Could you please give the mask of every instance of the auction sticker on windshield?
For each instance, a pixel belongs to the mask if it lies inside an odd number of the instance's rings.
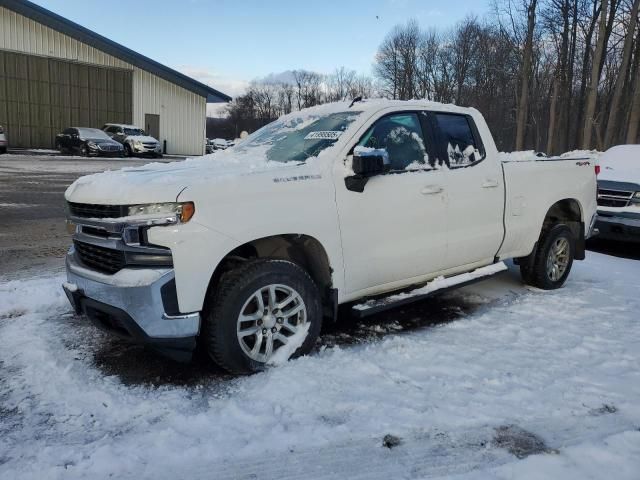
[[[342,132],[340,131],[315,131],[311,132],[304,137],[305,140],[317,139],[336,140],[341,136]]]

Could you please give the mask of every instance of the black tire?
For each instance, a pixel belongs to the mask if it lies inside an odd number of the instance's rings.
[[[6,154],[7,152],[7,148],[5,147],[0,147],[0,154]]]
[[[571,270],[575,253],[575,239],[572,231],[567,224],[556,224],[542,232],[536,248],[530,256],[521,260],[520,270],[523,281],[527,284],[546,290],[551,290],[559,288],[563,286]],[[552,247],[562,239],[566,239],[568,247],[567,260],[565,269],[561,276],[557,278],[553,278],[547,267],[549,258],[552,254]]]
[[[268,259],[261,259],[248,262],[236,269],[223,275],[217,288],[209,295],[203,316],[203,323],[201,339],[203,349],[216,364],[233,374],[248,374],[263,370],[267,364],[253,359],[243,351],[237,336],[237,324],[242,308],[255,292],[261,288],[275,284],[284,285],[296,291],[302,299],[306,308],[306,318],[310,324],[306,339],[294,353],[291,358],[309,353],[313,347],[320,332],[322,321],[322,310],[319,290],[309,274],[301,267],[291,261]]]
[[[84,157],[88,157],[89,156],[89,152],[88,148],[86,144],[82,144],[80,148],[80,155]]]
[[[127,157],[132,157],[133,155],[132,149],[131,148],[128,144],[124,144],[124,156]]]

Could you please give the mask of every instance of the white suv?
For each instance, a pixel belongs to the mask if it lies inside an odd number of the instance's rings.
[[[162,148],[160,142],[152,136],[147,135],[145,131],[139,127],[133,125],[121,124],[113,124],[109,123],[104,125],[102,129],[113,139],[123,144],[126,156],[149,156],[157,158],[162,157]]]

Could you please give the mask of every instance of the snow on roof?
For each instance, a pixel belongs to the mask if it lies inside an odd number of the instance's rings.
[[[110,123],[106,123],[105,126],[113,126],[125,128],[141,129],[142,128],[135,125],[128,124]]]
[[[314,115],[323,115],[351,110],[361,112],[375,112],[383,109],[392,107],[401,108],[414,107],[418,109],[425,109],[439,111],[462,113],[468,113],[476,110],[470,107],[462,107],[456,105],[417,99],[411,100],[392,100],[381,98],[373,98],[359,101],[355,103],[350,107],[351,101],[336,102],[328,103],[304,109],[296,112],[292,112],[290,115],[300,116],[305,114]]]

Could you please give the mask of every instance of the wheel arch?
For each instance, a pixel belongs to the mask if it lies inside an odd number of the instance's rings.
[[[333,276],[334,271],[327,251],[319,240],[314,237],[304,234],[278,234],[254,239],[236,247],[223,256],[213,271],[207,288],[206,299],[212,298],[212,293],[219,283],[224,274],[248,260],[262,258],[268,258],[292,261],[306,270],[319,288],[325,315],[334,319],[337,308],[337,292],[334,287]]]
[[[575,239],[575,259],[582,260],[585,258],[585,250],[584,219],[583,208],[579,200],[572,198],[565,198],[554,203],[547,211],[542,224],[541,235],[551,226],[560,222],[566,223],[573,232]]]

